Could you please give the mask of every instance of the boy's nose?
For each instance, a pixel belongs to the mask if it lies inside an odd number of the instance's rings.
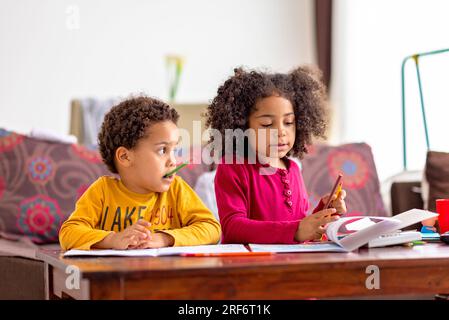
[[[176,162],[177,163],[175,155],[172,153],[171,152],[168,162],[168,166],[176,166]]]

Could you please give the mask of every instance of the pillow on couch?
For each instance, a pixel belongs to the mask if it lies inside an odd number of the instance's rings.
[[[0,129],[0,233],[3,237],[14,238],[25,236],[37,243],[45,243],[58,242],[58,234],[61,224],[73,211],[77,200],[93,181],[102,175],[110,173],[102,162],[98,152],[75,144],[68,144],[38,139]]]
[[[308,192],[310,204],[310,212],[315,208],[322,196],[329,194],[339,173],[343,173],[343,188],[347,193],[346,199],[347,211],[346,216],[364,215],[381,216],[386,216],[386,211],[381,197],[379,181],[371,149],[366,143],[354,143],[337,146],[321,145],[313,145],[308,148],[308,152],[301,161],[302,165],[302,172],[306,188]]]

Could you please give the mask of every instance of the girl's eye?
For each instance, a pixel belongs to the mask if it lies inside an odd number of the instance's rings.
[[[286,125],[293,125],[295,123],[293,122],[287,122]]]
[[[273,124],[261,124],[262,127],[269,127]]]
[[[165,147],[160,149],[159,148],[158,153],[160,155],[164,155],[166,152],[166,148]]]

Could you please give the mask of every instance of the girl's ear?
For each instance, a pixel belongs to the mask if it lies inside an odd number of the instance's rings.
[[[115,159],[118,166],[127,168],[131,166],[132,156],[132,152],[126,148],[124,147],[118,147],[115,153]]]

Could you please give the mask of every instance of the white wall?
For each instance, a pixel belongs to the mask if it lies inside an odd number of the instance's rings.
[[[63,134],[69,131],[69,103],[72,98],[126,96],[131,93],[142,92],[165,99],[167,95],[165,64],[165,55],[172,53],[184,55],[187,59],[178,95],[178,102],[206,102],[213,98],[217,88],[231,73],[235,66],[263,67],[276,71],[286,71],[299,64],[314,62],[311,0],[151,0],[100,0],[2,0],[0,4],[0,127],[26,133],[33,127],[47,128]]]
[[[402,59],[411,54],[445,48],[449,48],[449,20],[447,16],[449,9],[449,1],[443,0],[339,0],[335,2],[335,24],[333,86],[332,96],[334,104],[341,108],[340,142],[364,141],[371,145],[381,180],[402,170],[401,78],[401,67]],[[426,108],[428,112],[429,130],[432,149],[449,152],[449,80],[449,52],[445,55],[421,58],[421,68]],[[421,115],[415,69],[413,64],[409,63],[406,70],[408,129],[409,169],[423,168],[425,157],[425,143]]]

